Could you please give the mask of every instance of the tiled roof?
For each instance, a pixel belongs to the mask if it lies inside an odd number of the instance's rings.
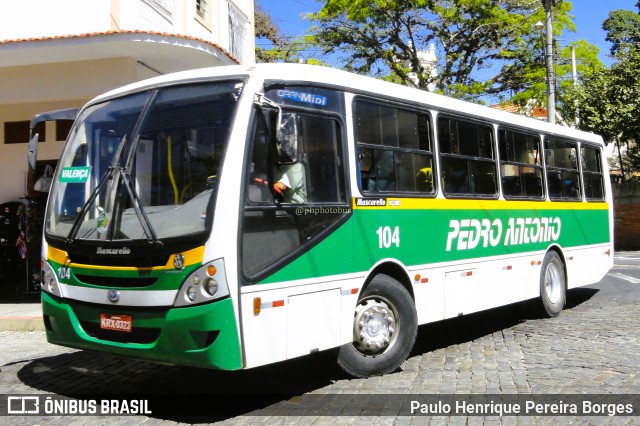
[[[491,105],[491,109],[492,108],[504,111],[519,114],[521,109],[518,105],[514,104],[498,104],[496,105]]]
[[[24,38],[4,40],[0,40],[0,46],[6,44],[14,43],[33,42],[73,39],[88,38],[102,36],[118,35],[137,34],[145,34],[157,36],[173,37],[192,40],[207,44],[212,46],[219,50],[235,62],[240,63],[238,59],[234,57],[231,53],[217,44],[202,38],[186,35],[161,32],[137,30],[116,30],[114,31],[107,31],[75,34],[52,36],[48,36],[29,38]]]
[[[526,114],[523,114],[523,108],[518,105],[510,103],[506,103],[502,104],[491,105],[491,109],[492,108],[516,114],[525,115],[534,118],[542,119],[546,119],[547,115],[547,110],[543,108],[536,106],[530,111]]]

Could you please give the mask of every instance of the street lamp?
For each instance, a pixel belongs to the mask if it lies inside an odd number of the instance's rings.
[[[539,21],[535,25],[536,30],[541,31],[546,27],[545,48],[546,83],[547,85],[547,121],[551,123],[555,123],[555,82],[553,58],[553,34],[551,8],[552,0],[543,0],[544,5],[546,12],[546,25]]]

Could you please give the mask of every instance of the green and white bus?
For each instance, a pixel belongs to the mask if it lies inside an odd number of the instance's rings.
[[[295,64],[269,64],[211,68],[168,75],[130,85],[95,98],[78,113],[59,162],[48,202],[44,228],[42,301],[47,337],[50,343],[166,363],[230,370],[256,367],[335,347],[339,364],[350,374],[363,377],[388,373],[399,368],[413,348],[418,326],[537,297],[545,314],[557,316],[564,306],[568,289],[598,282],[613,264],[612,197],[600,136],[329,68]]]

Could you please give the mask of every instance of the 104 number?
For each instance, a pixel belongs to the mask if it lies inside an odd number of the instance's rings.
[[[396,247],[400,247],[400,233],[399,226],[395,226],[393,229],[388,226],[383,226],[385,227],[380,227],[375,231],[378,236],[378,240],[379,248],[390,248],[392,245]]]

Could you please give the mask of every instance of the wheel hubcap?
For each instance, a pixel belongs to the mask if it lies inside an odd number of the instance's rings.
[[[550,302],[554,304],[559,302],[562,294],[561,287],[562,285],[559,272],[558,267],[555,263],[550,263],[545,273],[545,290]]]
[[[388,302],[382,299],[377,299],[370,298],[362,300],[357,306],[354,325],[354,343],[357,349],[366,354],[377,354],[383,352],[395,342],[397,334],[397,314]]]

